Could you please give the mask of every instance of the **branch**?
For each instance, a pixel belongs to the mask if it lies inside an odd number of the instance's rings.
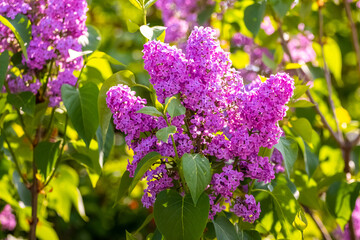
[[[326,128],[330,131],[330,133],[334,138],[339,145],[341,146],[343,145],[343,141],[340,140],[338,136],[331,127],[330,125],[320,110],[318,106],[314,100],[309,90],[307,90],[306,93],[311,103],[313,103],[316,111],[320,116],[321,120]],[[280,20],[277,19],[278,25],[278,30],[280,35],[281,43],[285,53],[289,56],[290,61],[293,62],[293,59],[290,52],[286,42],[284,38],[284,33],[282,29],[282,25]],[[301,73],[299,69],[298,70],[297,68],[297,73],[300,77]],[[307,80],[311,80],[311,77],[305,74],[305,78],[306,77],[309,79]]]
[[[336,117],[335,106],[332,97],[332,85],[330,72],[326,62],[325,59],[324,49],[322,40],[323,36],[323,18],[322,9],[320,6],[318,11],[319,17],[319,43],[321,47],[321,51],[324,65],[325,78],[327,83],[328,95],[329,93],[328,100],[336,125],[338,139],[342,142],[344,141],[342,134],[340,130],[339,123],[337,116]]]
[[[344,0],[344,3],[347,17],[349,21],[352,35],[352,39],[354,48],[356,54],[358,69],[359,73],[360,71],[360,50],[358,40],[358,35],[356,27],[352,18],[350,4],[348,0]]]
[[[309,214],[316,224],[321,233],[323,237],[323,239],[328,240],[332,240],[331,236],[330,235],[320,218],[312,212],[311,211],[309,208],[304,205],[301,206],[304,208],[305,212]]]

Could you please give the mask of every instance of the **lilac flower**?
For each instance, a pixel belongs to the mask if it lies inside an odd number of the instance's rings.
[[[16,225],[16,220],[15,216],[12,212],[12,209],[10,205],[8,203],[0,213],[0,224],[3,230],[13,231],[15,229]]]
[[[299,63],[304,63],[313,61],[316,57],[316,53],[312,47],[312,41],[313,37],[311,34],[305,35],[298,33],[295,37],[291,38],[289,42],[288,43],[288,47],[291,55],[294,62]],[[285,53],[284,57],[284,61],[289,61],[289,59],[287,55]]]
[[[230,211],[234,212],[237,216],[241,217],[247,222],[252,223],[257,219],[259,218],[261,210],[260,207],[260,203],[256,203],[254,196],[246,194],[245,195],[245,199],[241,198],[240,197],[236,198],[235,203],[230,210]]]
[[[156,199],[156,195],[160,192],[173,186],[173,182],[172,184],[173,179],[168,176],[165,164],[161,164],[161,165],[156,168],[157,169],[147,171],[147,173],[143,176],[149,181],[147,182],[148,186],[144,191],[144,195],[143,195],[141,200],[144,206],[144,207],[148,208],[152,206],[154,203]]]
[[[252,45],[253,43],[253,39],[244,35],[240,33],[235,33],[232,39],[232,41],[233,45],[237,47],[241,47],[249,45]]]
[[[76,1],[74,0],[47,0],[31,1],[5,0],[0,3],[0,14],[4,14],[12,19],[18,14],[23,14],[30,20],[32,29],[31,33],[32,37],[27,47],[28,61],[23,57],[22,63],[25,65],[25,69],[20,69],[21,73],[17,78],[9,74],[7,80],[13,93],[25,91],[31,91],[35,94],[40,88],[40,80],[38,77],[48,73],[49,69],[47,67],[48,63],[52,62],[53,66],[52,70],[59,73],[59,75],[52,73],[49,79],[47,91],[45,95],[49,97],[51,106],[57,106],[61,100],[61,94],[60,90],[62,84],[68,84],[75,85],[76,81],[72,74],[74,70],[80,70],[84,64],[81,57],[74,60],[69,58],[69,50],[81,51],[81,46],[79,42],[79,38],[87,34],[87,29],[85,23],[86,19],[87,3],[85,0]],[[19,45],[10,30],[0,23],[0,51],[9,50],[15,53],[20,51]]]
[[[265,16],[260,26],[265,32],[268,35],[274,34],[275,30],[272,24],[269,16]]]

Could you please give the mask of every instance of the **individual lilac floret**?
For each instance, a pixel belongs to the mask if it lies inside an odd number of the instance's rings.
[[[268,35],[274,34],[275,30],[272,24],[269,16],[265,16],[260,26],[265,32]]]
[[[147,187],[144,191],[144,194],[141,200],[144,206],[144,207],[148,208],[152,206],[154,203],[156,199],[156,195],[160,192],[173,186],[173,180],[172,178],[168,176],[167,171],[165,164],[162,164],[154,170],[149,170],[144,176],[147,180]]]
[[[237,215],[238,217],[242,217],[244,221],[251,223],[252,223],[257,219],[259,218],[261,210],[260,207],[260,203],[256,203],[254,196],[252,195],[245,194],[245,199],[241,198],[240,197],[236,198],[235,203],[231,209],[229,210],[231,211]]]
[[[8,204],[7,204],[2,211],[1,213],[0,211],[0,223],[2,230],[4,230],[13,231],[15,228],[17,223],[16,220],[15,216],[12,212],[12,209],[10,205]]]
[[[135,96],[135,92],[131,90],[128,86],[120,84],[110,88],[107,93],[107,97],[106,99],[107,105],[113,114],[114,122],[116,129],[120,129],[127,135],[125,139],[128,145],[130,145],[132,139],[139,138],[141,132],[150,131],[154,125],[154,117],[140,113],[135,113],[139,110],[144,107],[146,103],[146,99],[143,99],[140,97]]]
[[[293,61],[300,64],[314,61],[316,57],[316,53],[312,47],[312,42],[313,36],[312,34],[306,35],[299,33],[288,42],[288,47]],[[284,55],[284,59],[285,61],[289,61],[289,57],[285,54]]]

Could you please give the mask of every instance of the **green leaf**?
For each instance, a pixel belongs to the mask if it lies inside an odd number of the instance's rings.
[[[314,154],[309,146],[303,139],[299,138],[297,138],[297,141],[301,150],[303,154],[305,164],[305,168],[307,175],[308,173],[309,178],[312,176],[319,164],[319,160],[317,156]]]
[[[170,240],[199,240],[204,230],[208,220],[209,208],[209,197],[204,193],[201,195],[196,206],[194,204],[190,196],[186,194],[184,198],[180,194],[173,190],[166,190],[158,193],[154,206],[154,214],[155,222],[159,230],[166,239]]]
[[[110,110],[107,105],[106,100],[107,96],[106,94],[107,92],[110,88],[119,84],[127,85],[130,87],[134,86],[136,84],[134,74],[131,72],[127,70],[123,70],[118,72],[114,74],[106,80],[105,81],[102,86],[99,92],[98,101],[98,107],[99,121],[103,138],[105,138],[108,129],[112,114]]]
[[[82,42],[82,51],[90,51],[95,52],[93,51],[97,50],[100,45],[101,40],[101,36],[99,30],[95,27],[91,25],[86,25],[86,26],[88,30],[88,37],[87,41]]]
[[[20,14],[18,14],[15,18],[14,20],[10,20],[0,15],[0,22],[10,29],[14,34],[19,43],[20,46],[23,54],[26,60],[28,59],[27,51],[26,49],[25,42],[29,43],[30,37],[29,21],[27,17]]]
[[[126,21],[127,27],[129,32],[134,33],[139,30],[140,26],[139,28],[139,25],[133,22],[129,19]]]
[[[280,151],[283,157],[284,161],[284,163],[287,175],[288,175],[289,178],[292,171],[292,169],[297,158],[298,151],[298,147],[296,142],[293,139],[281,137],[279,140],[279,143],[274,146],[274,147]]]
[[[206,5],[204,9],[199,13],[197,17],[197,21],[199,25],[204,25],[211,17],[211,16],[215,9],[216,4],[211,4],[213,5]]]
[[[280,18],[283,18],[289,10],[293,1],[294,0],[270,0],[269,2],[271,6]]]
[[[309,121],[305,118],[300,118],[293,121],[290,121],[293,130],[306,141],[306,142],[311,143],[312,139],[312,127]]]
[[[142,224],[135,232],[134,234],[138,233],[139,232],[152,221],[154,217],[153,213],[152,212],[151,214],[147,216],[147,217]]]
[[[339,46],[335,40],[331,38],[326,38],[326,40],[324,46],[324,52],[325,60],[327,64],[329,69],[334,76],[336,81],[337,81],[338,85],[342,86],[343,84],[342,79],[341,81],[342,65],[342,57],[341,50]]]
[[[43,177],[43,181],[46,182],[53,171],[55,171],[56,161],[57,163],[59,151],[60,141],[59,141],[55,143],[49,142],[41,142],[35,147],[34,151],[34,155],[36,166],[40,172],[40,173]]]
[[[79,135],[84,141],[88,148],[91,140],[94,136],[99,123],[98,117],[97,100],[99,93],[97,86],[94,83],[88,82],[78,89],[73,86],[66,84],[62,85],[61,89],[62,97],[65,106],[72,123],[75,129]]]
[[[238,232],[239,240],[260,240],[262,239],[260,234],[258,234],[260,233],[254,230],[246,230],[240,229]]]
[[[88,62],[93,59],[104,59],[108,60],[111,64],[123,66],[125,66],[124,64],[107,54],[103,52],[99,51],[96,51],[92,53],[89,57],[87,61]]]
[[[2,89],[6,78],[6,75],[9,63],[9,54],[8,50],[6,50],[0,54],[0,89]]]
[[[189,188],[194,204],[196,205],[199,198],[203,192],[209,184],[211,180],[211,169],[209,160],[205,156],[198,154],[193,154],[185,153],[181,159],[181,169],[183,172],[186,183]]]
[[[299,84],[300,85],[296,85],[295,88],[294,93],[292,97],[292,99],[297,99],[301,97],[309,88],[309,85],[305,85]]]
[[[145,9],[147,9],[151,7],[157,0],[148,0],[145,4]]]
[[[256,36],[260,28],[260,25],[265,15],[266,3],[265,5],[265,2],[261,4],[257,3],[255,3],[247,7],[244,12],[244,21],[245,25],[249,31],[253,34],[254,38]]]
[[[156,132],[156,135],[157,139],[166,143],[168,143],[169,136],[174,134],[175,132],[176,134],[176,127],[174,126],[168,126],[170,127],[166,127],[161,129]]]
[[[137,113],[141,113],[152,116],[159,117],[163,115],[163,114],[154,107],[150,106],[146,106],[136,112]]]
[[[129,0],[131,4],[140,10],[144,9],[143,8],[143,7],[142,3],[138,0]]]
[[[326,193],[326,203],[331,214],[334,216],[341,227],[343,229],[349,220],[354,209],[356,200],[359,195],[360,185],[358,182],[348,183],[342,181],[340,182],[336,182],[331,185]]]
[[[186,113],[186,109],[181,103],[179,96],[176,95],[170,98],[167,98],[165,101],[165,111],[169,113],[169,114],[172,118],[178,116],[183,115]]]
[[[233,224],[225,217],[223,216],[217,216],[213,222],[216,234],[217,239],[222,240],[238,240],[238,236]]]
[[[258,191],[268,193],[273,201],[273,205],[275,209],[274,213],[275,213],[280,221],[282,226],[282,230],[286,237],[287,235],[288,237],[290,232],[289,227],[293,222],[295,218],[297,212],[300,207],[286,183],[278,183],[272,192],[262,189],[255,189],[252,191],[256,192]],[[267,198],[263,200],[266,202],[269,200]]]
[[[101,129],[99,126],[96,132],[97,141],[98,141],[99,158],[99,162],[101,167],[103,167],[104,159],[105,161],[108,157],[112,149],[114,142],[114,132],[113,125],[111,124],[109,124],[108,131],[105,138],[105,142],[103,139],[104,139],[102,135],[101,134]]]
[[[161,40],[160,37],[165,31],[167,27],[159,26],[150,27],[146,25],[142,25],[140,28],[140,31],[143,36],[149,40]]]
[[[11,94],[11,93],[7,95],[7,101],[15,107],[15,108],[24,112],[31,116],[34,116],[35,108],[35,96],[32,92],[28,92],[27,90],[27,92],[23,92],[16,94]]]
[[[115,204],[119,203],[119,202],[121,199],[123,197],[129,192],[129,188],[133,180],[133,178],[130,178],[129,175],[130,173],[127,171],[125,171],[120,181],[119,188],[118,190]]]
[[[160,159],[161,159],[161,155],[159,153],[155,152],[150,152],[141,159],[137,165],[134,175],[133,180],[130,186],[129,190],[130,194],[138,182],[143,176],[148,169],[157,161]]]
[[[289,107],[300,108],[304,108],[313,107],[314,105],[314,104],[306,100],[300,99],[302,100],[299,100],[290,104],[289,103]]]

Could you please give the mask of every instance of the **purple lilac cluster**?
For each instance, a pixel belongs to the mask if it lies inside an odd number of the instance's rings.
[[[211,0],[159,0],[155,3],[156,7],[162,11],[162,19],[166,28],[167,26],[165,41],[168,42],[175,42],[179,41],[184,40],[189,32],[193,27],[197,25],[197,21],[198,13],[202,11],[207,5],[213,5],[215,1]]]
[[[356,201],[354,210],[353,211],[351,216],[352,218],[354,231],[355,237],[356,239],[360,239],[360,199],[359,197]],[[343,232],[339,226],[332,232],[335,238],[335,239],[350,240],[351,240],[349,225],[347,224],[344,229],[344,231]]]
[[[274,166],[274,169],[275,173],[280,173],[285,171],[285,169],[283,165],[283,157],[280,151],[276,149],[275,148],[271,156],[270,160]]]
[[[298,34],[290,39],[288,43],[288,47],[292,57],[292,60],[297,63],[301,64],[314,61],[316,58],[316,54],[312,46],[312,40],[314,39],[314,35],[310,32],[305,30],[305,25],[302,23],[298,25],[298,29],[304,32]],[[289,57],[285,54],[284,55],[284,59],[285,61],[289,61]]]
[[[15,216],[12,212],[12,210],[11,206],[7,204],[4,208],[0,213],[0,224],[3,231],[7,230],[9,231],[13,231],[15,228],[17,223],[16,220]]]
[[[7,82],[11,92],[31,91],[35,94],[40,89],[41,81],[45,74],[51,70],[57,74],[52,74],[48,77],[47,90],[46,95],[49,97],[51,106],[57,106],[61,100],[61,93],[60,91],[62,84],[66,84],[75,85],[77,79],[73,74],[73,70],[80,70],[83,65],[83,61],[81,57],[75,59],[71,59],[68,50],[81,51],[81,45],[78,40],[87,35],[87,29],[85,24],[86,18],[87,4],[86,0],[50,0],[30,1],[6,0],[0,3],[0,12],[11,18],[20,13],[23,14],[30,20],[32,29],[31,35],[31,39],[27,47],[28,61],[23,57],[22,61],[25,66],[21,71],[21,75],[16,77],[10,74],[7,77]],[[0,25],[0,51],[9,50],[15,52],[20,50],[14,37],[4,25]],[[48,65],[52,65],[52,69],[49,69]]]
[[[265,64],[262,59],[265,54],[268,58],[273,59],[273,56],[267,48],[263,48],[254,43],[253,39],[244,35],[240,33],[235,33],[232,39],[232,43],[234,47],[241,48],[247,53],[248,53],[250,57],[250,63],[246,68],[238,70],[241,76],[246,84],[253,82],[257,77],[258,74],[268,75],[272,73],[272,70],[267,66]]]
[[[250,87],[245,87],[239,72],[232,68],[232,63],[228,54],[222,50],[219,42],[216,38],[216,33],[212,28],[195,27],[187,42],[186,52],[157,41],[150,41],[144,45],[144,56],[145,68],[149,73],[151,82],[162,104],[166,98],[179,94],[182,104],[186,109],[186,114],[172,119],[172,125],[176,126],[177,131],[173,136],[179,157],[186,153],[194,152],[202,154],[215,161],[226,163],[220,173],[215,173],[207,190],[209,194],[211,203],[210,218],[225,208],[225,203],[229,203],[231,210],[247,221],[253,222],[260,215],[259,204],[254,203],[254,199],[250,197],[234,199],[233,192],[241,186],[241,182],[247,178],[256,181],[270,182],[274,177],[275,172],[273,166],[267,157],[258,157],[259,147],[273,148],[282,134],[277,122],[284,117],[287,109],[286,104],[289,100],[294,90],[293,80],[285,73],[274,74],[265,82],[258,81]],[[165,142],[158,140],[155,135],[156,131],[167,126],[164,119],[145,115],[136,111],[146,104],[145,100],[139,97],[126,86],[119,85],[110,89],[107,95],[107,103],[113,114],[116,128],[127,134],[126,141],[133,150],[135,154],[132,162],[128,164],[128,170],[132,177],[140,159],[150,152],[154,151],[159,152],[162,156],[176,157],[171,141]],[[154,170],[149,170],[145,177],[149,181],[149,185],[142,200],[145,207],[149,207],[154,203],[156,194],[164,189],[172,186],[171,177],[174,181],[178,178],[170,164],[164,164],[169,160],[165,157],[160,164],[159,174]]]
[[[271,20],[269,16],[265,16],[260,26],[265,32],[268,35],[272,35],[275,31],[275,29],[271,22]]]
[[[243,217],[244,221],[252,223],[257,219],[259,218],[261,210],[260,205],[260,203],[256,203],[254,196],[252,195],[245,194],[245,199],[239,197],[235,199],[235,204],[234,204],[232,209],[230,210],[233,212],[238,216]]]

